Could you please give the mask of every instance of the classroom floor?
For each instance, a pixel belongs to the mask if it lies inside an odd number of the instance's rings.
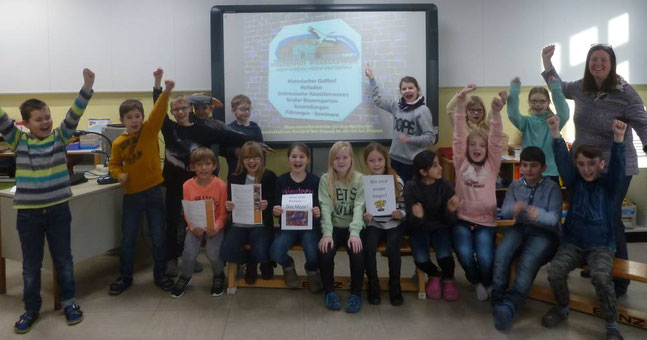
[[[512,329],[504,333],[499,332],[493,327],[489,303],[477,301],[472,287],[468,284],[458,262],[456,273],[461,295],[459,302],[418,300],[415,293],[406,293],[404,306],[394,307],[388,303],[388,293],[383,292],[381,306],[367,305],[365,298],[362,310],[357,315],[350,315],[342,311],[333,312],[325,309],[321,295],[314,295],[306,290],[242,288],[234,295],[210,296],[211,273],[209,269],[194,276],[190,287],[181,299],[174,299],[153,285],[149,250],[141,243],[138,248],[139,261],[136,266],[135,285],[121,295],[114,297],[108,295],[107,286],[115,278],[118,266],[118,256],[109,253],[76,265],[77,293],[78,301],[85,313],[85,320],[76,326],[66,326],[62,312],[52,309],[51,272],[43,271],[43,309],[40,319],[29,334],[15,335],[12,326],[22,312],[22,283],[20,262],[7,261],[7,295],[0,295],[0,339],[264,339],[526,339],[605,339],[604,321],[600,318],[573,311],[567,323],[549,331],[540,325],[541,315],[550,308],[548,304],[529,299]],[[640,310],[647,310],[647,286],[633,282],[628,295],[620,300],[618,304]],[[575,271],[570,277],[571,290],[579,295],[594,296],[593,287]],[[626,339],[647,339],[647,330],[621,324],[621,331]],[[630,253],[636,261],[647,262],[647,243],[630,243]],[[338,252],[337,265],[339,275],[348,275],[347,256]],[[414,269],[411,257],[403,257],[403,275],[413,274]],[[537,278],[537,283],[547,286],[545,266]],[[378,256],[381,273],[386,273],[386,259]],[[294,254],[299,274],[303,261],[301,254]],[[339,291],[343,304],[348,295],[348,291]],[[204,264],[209,263],[202,253],[199,260]]]

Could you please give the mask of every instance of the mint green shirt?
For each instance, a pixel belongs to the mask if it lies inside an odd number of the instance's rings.
[[[349,184],[345,184],[339,181],[335,181],[335,201],[333,205],[333,200],[328,191],[329,173],[323,174],[320,179],[318,193],[321,212],[321,227],[323,236],[332,236],[333,227],[349,229],[350,236],[359,236],[364,225],[363,216],[365,206],[365,202],[362,175],[356,171]]]

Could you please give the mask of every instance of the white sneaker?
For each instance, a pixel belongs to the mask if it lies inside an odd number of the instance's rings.
[[[489,296],[487,288],[483,285],[484,284],[478,283],[476,286],[476,294],[477,300],[482,301],[487,301]]]

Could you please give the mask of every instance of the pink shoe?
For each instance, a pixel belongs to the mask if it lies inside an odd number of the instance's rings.
[[[442,291],[443,298],[444,300],[449,302],[453,301],[457,301],[459,298],[459,294],[458,289],[456,283],[456,281],[452,279],[449,279],[442,282],[443,286]]]
[[[438,277],[434,276],[430,277],[426,287],[426,294],[428,299],[432,299],[437,300],[441,299],[442,294],[441,285],[441,279]]]

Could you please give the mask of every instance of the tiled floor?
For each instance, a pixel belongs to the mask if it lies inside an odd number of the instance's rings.
[[[388,295],[384,292],[382,305],[374,306],[365,303],[360,313],[353,315],[325,310],[321,295],[314,295],[305,290],[240,288],[236,294],[214,298],[210,296],[211,273],[207,270],[194,276],[192,284],[181,299],[173,299],[153,285],[151,264],[145,246],[140,246],[134,286],[120,296],[112,297],[107,294],[107,285],[115,277],[118,265],[118,256],[107,254],[76,265],[78,301],[85,313],[85,319],[81,324],[71,327],[66,325],[62,313],[52,311],[51,273],[44,270],[43,285],[44,308],[41,317],[30,333],[21,336],[13,333],[13,324],[22,310],[22,284],[20,263],[7,261],[8,293],[0,296],[0,339],[281,339],[560,339],[604,339],[604,321],[599,318],[573,311],[566,325],[549,330],[540,326],[540,318],[550,305],[529,299],[510,332],[500,333],[493,328],[489,304],[476,301],[473,289],[468,285],[458,263],[456,274],[462,295],[458,302],[450,303],[441,301],[417,300],[415,293],[405,293],[405,304],[400,307],[392,307],[388,302]],[[620,304],[647,311],[647,285],[633,282],[627,297],[620,300]],[[572,290],[580,295],[593,296],[593,289],[588,280],[581,279],[576,271],[570,279]],[[621,324],[621,330],[626,339],[647,339],[647,331]],[[635,260],[647,263],[647,243],[630,245],[630,253]],[[346,255],[338,253],[337,264],[339,274],[348,275]],[[403,275],[413,273],[412,257],[403,257]],[[547,286],[544,267],[536,282]],[[378,258],[381,272],[386,272],[386,258]],[[341,290],[340,294],[343,303],[349,292]],[[300,254],[295,254],[296,263],[303,263]],[[206,256],[201,255],[200,262],[207,264]]]

